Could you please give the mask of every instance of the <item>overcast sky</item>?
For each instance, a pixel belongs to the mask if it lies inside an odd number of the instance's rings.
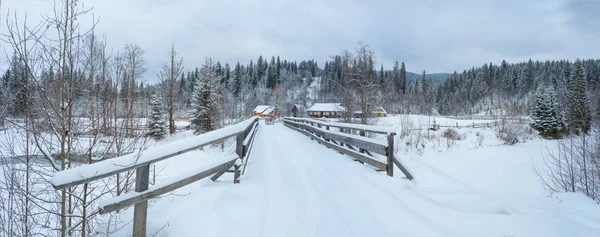
[[[166,61],[171,42],[174,42],[188,70],[201,64],[206,55],[225,63],[256,61],[259,55],[267,56],[280,55],[282,59],[295,60],[316,59],[322,68],[325,60],[345,49],[353,50],[360,41],[370,44],[375,53],[377,63],[390,69],[394,60],[405,61],[408,71],[447,72],[460,71],[489,62],[499,64],[503,58],[510,62],[524,61],[530,58],[536,60],[590,58],[600,58],[600,0],[576,1],[500,1],[464,1],[336,0],[208,0],[84,0],[85,8],[92,8],[96,17],[100,17],[97,33],[105,33],[111,48],[120,49],[127,42],[138,44],[144,49],[148,68],[146,79],[152,81],[160,67]],[[28,12],[30,23],[40,19],[39,14],[52,12],[53,1],[35,0],[2,0],[2,31],[6,29],[4,21],[9,9],[19,15]],[[82,19],[84,25],[90,23],[90,19]]]

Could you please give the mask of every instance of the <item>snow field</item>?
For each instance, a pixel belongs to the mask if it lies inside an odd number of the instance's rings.
[[[397,170],[396,177],[391,178],[313,141],[301,134],[276,123],[273,127],[260,125],[246,171],[239,185],[231,185],[231,175],[224,176],[218,181],[203,180],[178,190],[171,195],[150,202],[148,222],[149,232],[164,236],[424,236],[600,236],[600,208],[592,201],[579,194],[557,194],[549,196],[531,171],[533,162],[540,157],[544,147],[552,144],[536,139],[512,146],[502,146],[489,129],[459,130],[466,137],[448,149],[439,150],[427,143],[420,153],[414,148],[399,150],[397,157],[414,172],[416,179],[411,183]],[[205,151],[202,155],[189,153],[172,159],[161,175],[176,175],[191,167],[205,163],[212,157]],[[478,131],[487,139],[481,146],[473,146]],[[124,236],[132,229],[129,225],[121,231]],[[125,219],[130,218],[132,210],[127,210]],[[210,151],[219,153],[219,149]]]

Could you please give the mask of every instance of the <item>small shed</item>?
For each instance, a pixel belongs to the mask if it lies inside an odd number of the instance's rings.
[[[309,116],[313,118],[335,118],[342,117],[345,111],[345,108],[339,103],[315,103],[313,106],[308,109],[307,110]]]
[[[306,111],[305,112],[304,106],[298,104],[294,104],[291,110],[293,117],[303,117]]]

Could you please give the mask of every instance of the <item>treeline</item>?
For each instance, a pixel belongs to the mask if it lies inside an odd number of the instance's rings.
[[[505,61],[498,65],[485,64],[481,67],[466,70],[461,73],[454,72],[447,80],[438,87],[436,103],[439,113],[446,115],[462,115],[484,112],[489,113],[496,109],[503,109],[509,105],[519,114],[531,114],[534,108],[536,91],[545,86],[551,86],[556,92],[559,110],[564,111],[567,106],[567,88],[575,69],[574,63],[565,60],[557,61],[547,61],[543,62],[530,60],[526,62],[510,64]],[[585,88],[593,110],[596,109],[600,86],[600,60],[589,59],[580,61],[584,71],[584,76],[587,83]]]

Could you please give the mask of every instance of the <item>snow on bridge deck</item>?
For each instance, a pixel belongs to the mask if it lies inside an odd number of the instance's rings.
[[[457,204],[457,192],[438,190],[434,199],[404,178],[390,178],[383,173],[379,173],[313,141],[301,134],[278,124],[267,126],[263,124],[259,128],[254,146],[249,159],[248,168],[239,185],[232,185],[228,179],[215,183],[205,180],[177,191],[178,195],[161,199],[149,205],[148,233],[159,232],[158,236],[343,236],[560,236],[570,232],[561,229],[560,225],[564,220],[554,217],[541,220],[539,216],[526,215],[489,200],[483,200],[475,195]],[[450,204],[440,200],[440,194],[449,197],[455,202]]]

